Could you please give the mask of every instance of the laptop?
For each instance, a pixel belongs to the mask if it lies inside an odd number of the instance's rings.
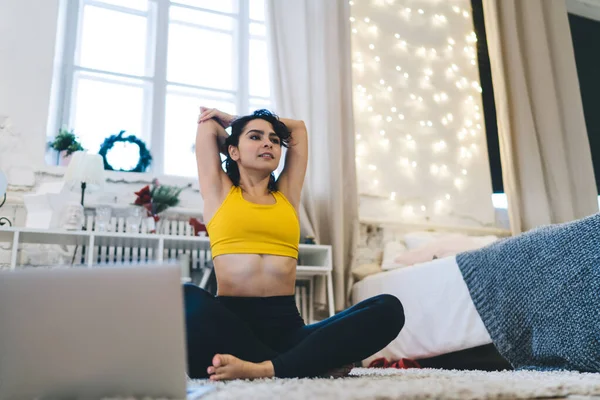
[[[139,397],[182,399],[187,398],[186,358],[181,269],[178,265],[145,265],[58,269],[34,268],[0,272],[0,400],[41,398],[46,399],[96,399],[104,397]]]

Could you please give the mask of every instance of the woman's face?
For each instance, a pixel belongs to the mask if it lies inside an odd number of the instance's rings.
[[[254,119],[247,123],[242,132],[239,139],[238,148],[230,146],[230,152],[232,159],[240,163],[244,168],[263,171],[270,173],[276,170],[279,164],[281,153],[281,141],[274,131],[272,125],[267,121],[260,119]]]

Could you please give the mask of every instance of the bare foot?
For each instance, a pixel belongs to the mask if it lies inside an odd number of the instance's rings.
[[[261,378],[268,378],[274,376],[274,371],[273,364],[269,361],[258,363],[254,363],[241,360],[231,355],[216,354],[213,358],[213,366],[208,367],[207,371],[210,376],[210,380],[252,379]]]

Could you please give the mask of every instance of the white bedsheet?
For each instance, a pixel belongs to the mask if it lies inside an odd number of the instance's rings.
[[[396,339],[381,351],[365,360],[362,364],[366,365],[375,358],[382,357],[392,360],[403,358],[418,359],[425,358],[491,343],[491,339],[473,303],[454,256],[408,267],[392,270],[369,276],[354,285],[352,292],[352,302],[355,304],[370,297],[385,293],[394,295],[402,302],[406,318],[404,327]]]

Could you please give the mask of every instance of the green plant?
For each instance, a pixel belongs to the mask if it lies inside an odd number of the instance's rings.
[[[58,134],[50,145],[50,147],[59,152],[66,151],[66,157],[77,151],[81,151],[85,150],[79,141],[73,130],[69,131],[65,129],[60,129]]]
[[[152,182],[152,189],[149,184],[139,191],[135,193],[137,197],[134,203],[134,205],[145,207],[149,215],[157,215],[164,211],[169,207],[173,207],[179,204],[179,196],[183,189],[190,186],[183,187],[179,187],[168,185],[163,185],[159,184],[158,180],[154,179]]]

